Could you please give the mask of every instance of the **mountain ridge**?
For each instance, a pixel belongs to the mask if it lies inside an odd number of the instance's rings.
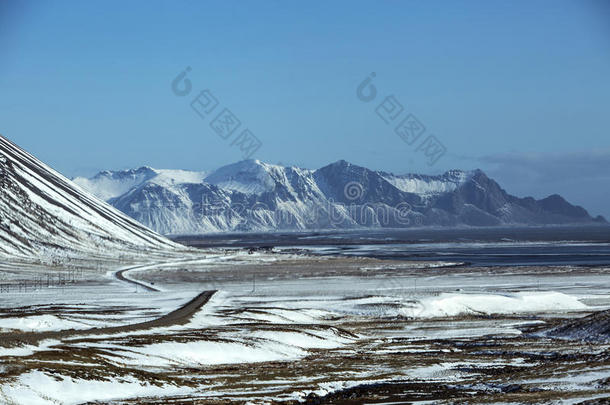
[[[315,170],[269,164],[256,160],[246,160],[221,167],[209,173],[154,169],[146,166],[134,170],[116,172],[104,171],[89,179],[76,178],[76,182],[102,197],[110,193],[97,188],[115,178],[131,179],[135,173],[157,173],[151,178],[140,181],[124,193],[107,199],[110,204],[162,234],[188,234],[228,231],[305,230],[369,227],[456,226],[488,226],[514,224],[525,225],[541,225],[606,222],[602,216],[592,218],[584,208],[572,205],[559,195],[552,195],[540,200],[529,197],[522,198],[511,195],[480,169],[468,171],[453,169],[439,175],[430,175],[411,173],[400,175],[382,171],[376,171],[340,160]],[[166,176],[162,182],[157,179]]]

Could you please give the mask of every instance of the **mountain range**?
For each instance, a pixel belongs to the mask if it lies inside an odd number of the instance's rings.
[[[606,222],[602,216],[592,218],[584,208],[570,204],[558,194],[538,200],[531,197],[520,198],[509,194],[496,182],[480,170],[467,171],[453,170],[434,176],[415,174],[398,175],[369,169],[341,160],[316,170],[268,164],[257,160],[245,160],[208,173],[179,170],[160,170],[149,167],[119,171],[103,171],[90,178],[76,177],[74,182],[146,226],[162,234],[196,234],[229,231],[306,230],[364,228],[374,227],[471,226],[582,224]]]

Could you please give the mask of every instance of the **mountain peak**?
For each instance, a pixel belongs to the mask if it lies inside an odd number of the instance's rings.
[[[563,197],[557,194],[553,194],[539,201],[540,205],[547,211],[559,215],[566,215],[577,218],[587,218],[590,216],[585,209],[579,206],[575,206],[566,201]]]
[[[206,177],[205,181],[210,184],[233,191],[237,191],[246,194],[260,194],[267,191],[273,190],[275,183],[268,171],[274,166],[260,162],[262,161],[249,159],[221,167]]]
[[[343,159],[340,159],[326,166],[338,167],[342,167],[343,168],[352,166],[359,167],[359,166],[353,164]]]

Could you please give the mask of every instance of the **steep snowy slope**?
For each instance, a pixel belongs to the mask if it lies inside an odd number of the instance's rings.
[[[133,218],[164,234],[200,233],[225,231],[326,229],[335,228],[473,225],[486,226],[509,224],[558,224],[603,221],[603,217],[594,219],[582,208],[573,206],[559,196],[552,196],[538,201],[532,198],[518,198],[510,195],[480,170],[468,171],[453,170],[438,176],[430,176],[414,174],[398,175],[370,170],[342,160],[316,170],[272,165],[255,160],[248,160],[222,167],[203,179],[202,173],[192,172],[162,171],[146,168],[131,172],[104,172],[92,179],[99,186],[98,176],[123,179],[121,184],[125,184],[125,177],[137,184],[122,195],[109,199],[110,203]],[[113,191],[94,189],[90,190],[100,196],[109,195]],[[153,173],[152,177],[142,181],[140,172]]]
[[[423,197],[428,197],[454,191],[469,180],[472,176],[474,172],[466,172],[458,170],[453,170],[439,176],[431,176],[415,174],[397,175],[389,173],[381,173],[382,177],[400,190],[405,192],[418,194]]]
[[[152,231],[104,202],[97,199],[49,167],[5,138],[0,135],[0,254],[24,256],[82,255],[93,254],[99,255],[116,254],[121,251],[155,249],[176,249],[177,245]]]

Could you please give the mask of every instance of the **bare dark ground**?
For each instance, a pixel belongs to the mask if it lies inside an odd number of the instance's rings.
[[[26,344],[36,344],[43,340],[50,339],[60,340],[70,337],[96,335],[106,335],[122,333],[144,331],[148,329],[186,324],[199,309],[208,302],[210,298],[214,295],[215,291],[204,291],[180,308],[154,320],[128,325],[114,327],[96,328],[81,330],[70,330],[30,333],[19,332],[5,333],[0,333],[0,345],[6,347],[13,347]]]

